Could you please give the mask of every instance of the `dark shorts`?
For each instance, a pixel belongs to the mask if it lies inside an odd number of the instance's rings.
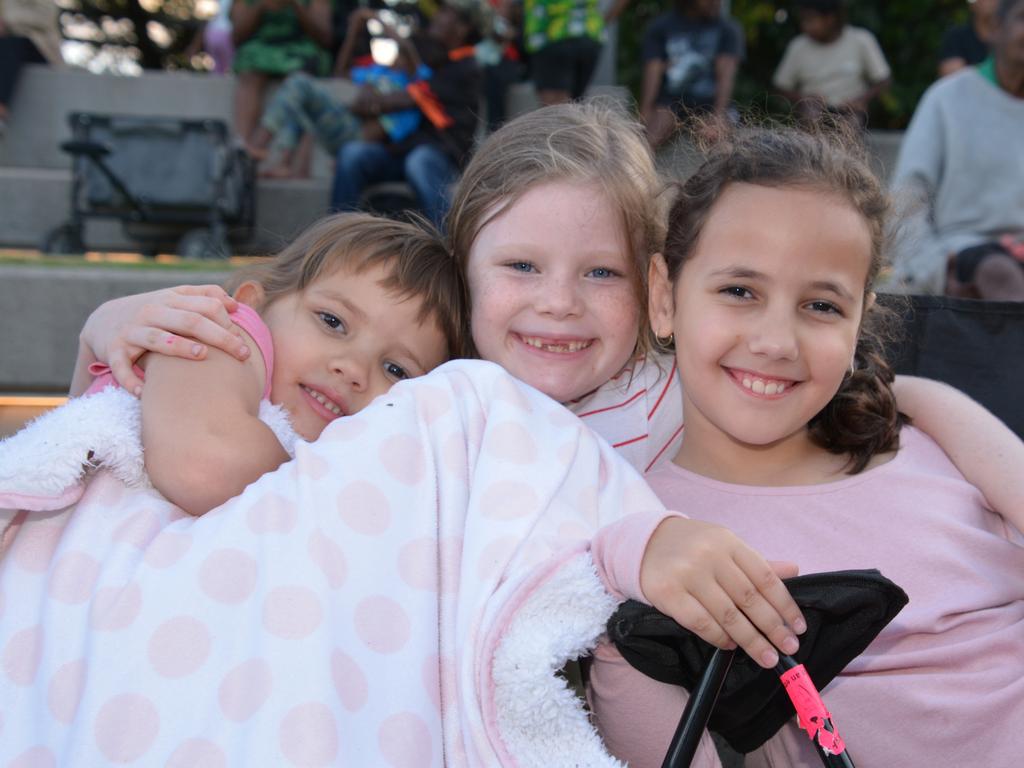
[[[954,256],[953,264],[957,281],[964,284],[973,284],[977,268],[984,259],[993,254],[1014,258],[1012,254],[999,242],[987,242],[958,251]],[[1024,263],[1018,260],[1018,264],[1024,269]]]
[[[587,36],[556,41],[533,53],[530,59],[533,82],[537,90],[567,91],[573,99],[581,98],[594,72],[602,47],[600,43]]]

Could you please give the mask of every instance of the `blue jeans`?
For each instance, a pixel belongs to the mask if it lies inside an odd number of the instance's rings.
[[[449,204],[449,189],[459,171],[443,151],[430,144],[418,145],[404,155],[392,154],[384,145],[360,141],[352,141],[343,145],[338,154],[331,198],[331,209],[337,211],[356,210],[363,192],[369,185],[391,181],[406,181],[413,188],[423,213],[440,228]]]

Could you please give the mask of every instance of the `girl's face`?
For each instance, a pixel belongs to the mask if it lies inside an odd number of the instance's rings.
[[[420,301],[416,298],[397,298],[380,284],[389,275],[385,267],[374,266],[358,273],[343,269],[321,276],[303,291],[291,293],[272,302],[261,314],[272,335],[275,357],[270,398],[289,412],[296,432],[308,441],[317,438],[331,420],[360,411],[399,380],[423,375],[447,359],[447,343],[436,322],[419,322]]]
[[[604,384],[627,364],[638,340],[639,305],[636,299],[633,266],[620,212],[600,187],[554,182],[535,187],[481,229],[470,251],[467,266],[473,340],[481,357],[499,364],[516,377],[562,403],[576,399]]]
[[[806,425],[835,394],[852,362],[865,301],[865,286],[871,258],[871,233],[862,215],[842,199],[815,189],[771,188],[747,184],[732,184],[726,188],[712,209],[690,260],[685,263],[673,288],[668,282],[664,263],[658,256],[651,270],[651,320],[659,337],[674,333],[683,391],[688,439],[700,436],[725,444],[768,447],[791,438],[806,440]]]

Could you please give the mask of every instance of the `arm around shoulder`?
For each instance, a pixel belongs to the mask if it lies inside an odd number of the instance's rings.
[[[895,388],[899,408],[913,419],[916,426],[930,436],[941,447],[965,478],[982,492],[991,508],[999,512],[1019,529],[1024,529],[1024,442],[991,412],[955,388],[940,382],[915,377],[897,376]]]
[[[151,356],[146,365],[146,382],[142,397],[142,433],[146,467],[154,486],[170,501],[192,515],[201,515],[240,493],[248,484],[287,461],[287,455],[273,433],[257,416],[263,387],[262,360],[257,356],[247,362],[239,362],[223,352],[211,350],[207,360],[192,362],[161,356]]]

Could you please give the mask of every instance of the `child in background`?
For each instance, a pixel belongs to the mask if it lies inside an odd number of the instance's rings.
[[[315,224],[273,259],[238,274],[237,307],[232,316],[250,347],[260,352],[241,362],[216,349],[196,366],[170,356],[152,355],[141,358],[139,376],[146,375],[142,398],[142,439],[147,472],[153,484],[166,498],[192,515],[201,515],[235,495],[260,476],[289,458],[274,432],[258,417],[262,399],[284,408],[298,437],[314,441],[331,420],[359,411],[398,380],[422,375],[461,352],[463,320],[461,279],[440,239],[426,228],[363,214],[338,214]],[[88,391],[95,392],[114,382],[108,367],[96,363],[91,370],[99,376]]]
[[[296,73],[288,77],[272,98],[247,149],[256,160],[262,161],[273,155],[274,163],[260,173],[266,177],[286,178],[292,176],[292,157],[304,134],[310,132],[325,151],[334,156],[343,144],[354,139],[384,143],[400,143],[420,128],[422,115],[419,109],[411,108],[366,118],[358,117],[321,83],[305,73]],[[404,90],[413,83],[428,80],[432,74],[432,66],[445,59],[445,52],[437,42],[425,36],[419,36],[415,42],[399,34],[393,27],[384,26],[397,51],[395,61],[386,65],[372,61],[351,66],[356,43],[366,25],[377,20],[374,11],[359,9],[350,14],[348,31],[337,61],[336,75],[350,78],[354,84],[385,94]]]
[[[646,319],[648,260],[662,248],[665,219],[662,189],[642,127],[606,105],[587,103],[543,108],[509,122],[482,143],[467,167],[457,189],[447,224],[453,252],[464,270],[470,292],[472,340],[480,357],[494,362],[572,410],[643,473],[676,454],[683,430],[682,394],[673,355],[653,348]],[[724,645],[730,637],[760,663],[773,666],[771,645],[793,648],[798,613],[777,592],[780,585],[762,559],[733,537],[727,569],[716,571],[714,561],[680,557],[713,529],[696,532],[686,521],[673,517],[654,532],[645,556],[665,563],[665,571],[641,585],[647,600],[687,626],[701,625],[703,639]],[[116,375],[131,388],[140,384],[127,361],[147,349],[192,360],[203,355],[208,343],[245,357],[215,288],[186,288],[108,302],[91,315],[81,336],[86,352],[111,361]],[[902,380],[899,390],[900,406],[937,439],[993,503],[1007,507],[1024,499],[1023,478],[1014,469],[1024,463],[1024,449],[1013,433],[982,408],[948,386],[916,379]],[[739,613],[733,606],[746,598],[749,583],[761,585],[752,604]],[[982,445],[998,439],[999,453],[982,455]],[[715,528],[713,535],[728,538],[728,532]]]
[[[898,410],[876,329],[884,316],[869,288],[881,267],[888,201],[878,181],[856,153],[821,136],[753,131],[713,151],[701,169],[686,182],[671,214],[664,258],[656,255],[650,270],[650,318],[658,336],[674,336],[688,417],[685,439],[672,460],[646,477],[665,503],[734,530],[766,556],[796,561],[803,573],[876,567],[908,592],[911,603],[827,689],[826,701],[858,766],[1011,765],[1024,747],[1024,732],[1009,725],[1024,717],[1024,509],[994,510],[925,433],[913,428]],[[608,646],[598,650],[591,678],[597,721],[614,753],[638,767],[660,765],[683,708],[685,691],[644,678]],[[793,721],[746,761],[746,765],[815,766],[820,760]]]
[[[805,123],[812,124],[824,113],[832,113],[855,126],[866,127],[869,105],[890,85],[891,71],[877,40],[868,30],[847,25],[843,0],[800,0],[798,4],[801,34],[790,42],[773,77],[773,84],[795,106],[797,114]]]
[[[696,123],[708,133],[717,133],[736,121],[732,102],[736,73],[745,53],[743,30],[734,20],[723,17],[720,0],[676,0],[672,10],[654,19],[645,30],[642,51],[644,69],[640,111],[652,147],[657,148],[674,134],[680,121],[694,114],[714,115],[714,121],[702,120]]]

